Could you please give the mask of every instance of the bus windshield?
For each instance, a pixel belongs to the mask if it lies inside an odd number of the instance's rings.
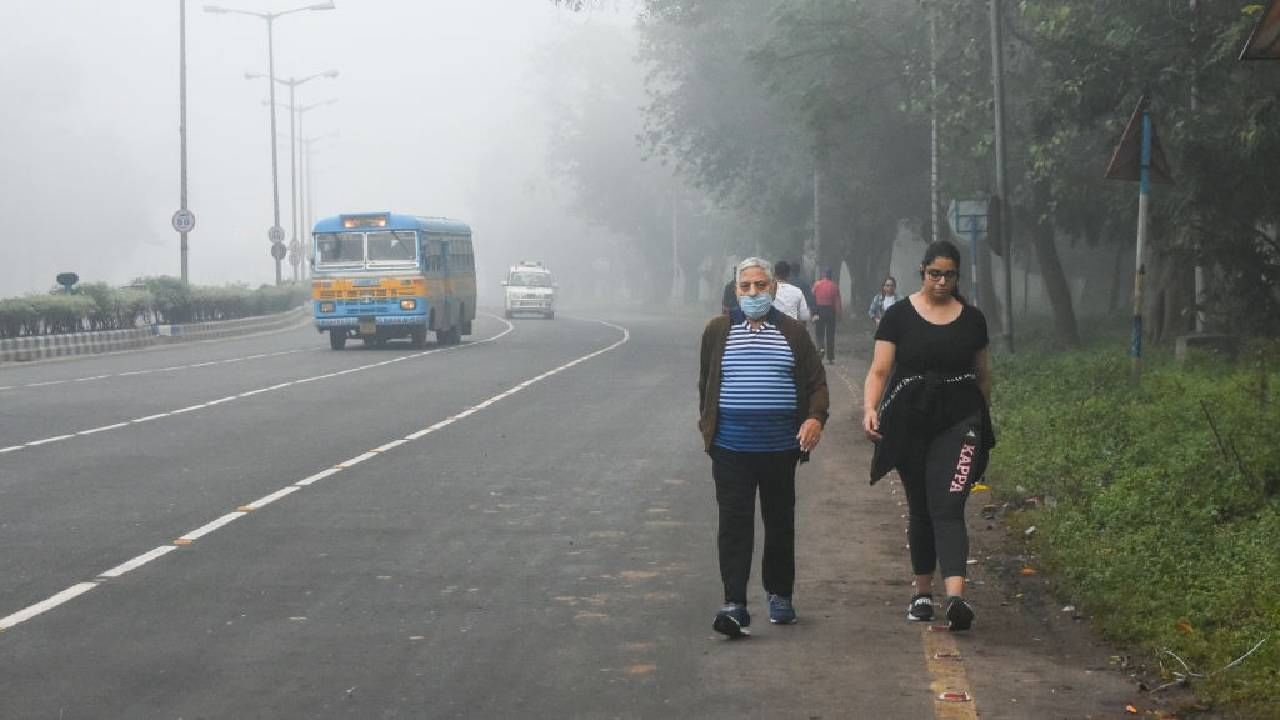
[[[363,238],[363,233],[325,233],[316,235],[317,262],[321,264],[330,263],[341,263],[346,264],[362,262],[364,257]]]
[[[552,282],[550,273],[542,272],[512,272],[509,279],[509,284],[515,286],[551,287]]]
[[[382,231],[367,233],[367,239],[368,261],[375,262],[415,261],[417,256],[415,239],[415,233],[411,231]]]
[[[414,263],[417,259],[416,235],[414,231],[395,230],[391,231],[328,233],[316,234],[317,264],[402,263]]]

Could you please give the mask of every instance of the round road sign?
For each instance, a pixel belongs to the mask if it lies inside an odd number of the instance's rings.
[[[185,208],[183,208],[176,211],[173,215],[171,221],[173,228],[179,232],[189,232],[194,229],[195,221],[195,217],[193,212]]]
[[[270,241],[274,244],[282,243],[285,236],[284,230],[279,226],[274,226],[269,229],[268,236]]]
[[[286,247],[281,243],[274,243],[271,247],[271,256],[277,260],[280,260],[284,258],[286,253]]]

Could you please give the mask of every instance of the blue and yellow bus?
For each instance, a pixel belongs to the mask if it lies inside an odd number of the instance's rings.
[[[476,303],[475,267],[471,229],[464,223],[451,219],[378,212],[340,215],[319,220],[313,228],[312,291],[315,326],[320,333],[328,332],[332,349],[341,350],[349,338],[359,338],[367,345],[383,345],[387,340],[408,337],[415,348],[425,346],[427,331],[435,332],[438,344],[449,345],[460,343],[462,335],[471,335]]]

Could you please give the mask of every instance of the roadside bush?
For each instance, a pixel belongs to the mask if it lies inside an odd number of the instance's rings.
[[[100,330],[129,329],[148,324],[172,324],[224,320],[282,312],[302,304],[309,296],[309,285],[299,284],[277,287],[264,285],[254,291],[243,285],[211,286],[191,286],[171,277],[141,278],[128,288],[114,288],[104,283],[83,283],[75,287],[70,295],[60,292],[0,300],[0,338]]]
[[[1193,683],[1204,698],[1233,705],[1256,717],[1280,717],[1280,499],[1280,401],[1268,395],[1278,379],[1275,370],[1255,365],[1271,353],[1266,347],[1237,366],[1208,361],[1184,368],[1166,360],[1149,363],[1139,387],[1129,381],[1129,361],[1120,349],[1052,354],[1033,353],[999,358],[993,413],[1000,439],[988,475],[999,496],[1017,502],[1030,495],[1042,497],[1035,548],[1045,566],[1059,576],[1070,599],[1085,607],[1108,637],[1138,645],[1157,655],[1169,649],[1202,675],[1220,669],[1266,638],[1260,649],[1236,667]],[[1165,654],[1166,668],[1183,670]]]

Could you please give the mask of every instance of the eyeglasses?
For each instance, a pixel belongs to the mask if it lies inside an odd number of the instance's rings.
[[[959,272],[956,270],[947,270],[927,269],[925,272],[928,278],[934,281],[943,280],[949,282],[958,278]]]
[[[771,282],[767,280],[759,280],[755,281],[743,281],[738,283],[738,287],[741,292],[745,293],[750,291],[754,285],[755,289],[762,292],[768,290],[771,284]]]

